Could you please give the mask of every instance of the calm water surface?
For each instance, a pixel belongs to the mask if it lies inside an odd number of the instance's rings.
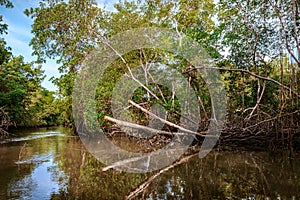
[[[57,128],[31,129],[25,132],[19,132],[18,137],[0,140],[0,199],[123,199],[149,177],[156,173],[142,174],[133,174],[111,170],[102,173],[101,168],[106,167],[88,153],[78,137],[70,136],[65,129]],[[174,168],[157,177],[136,199],[247,199],[253,197],[257,199],[300,199],[300,158],[289,159],[285,153],[277,153],[242,151],[224,151],[216,150],[203,159],[195,157],[188,162]],[[135,146],[127,140],[128,146]]]

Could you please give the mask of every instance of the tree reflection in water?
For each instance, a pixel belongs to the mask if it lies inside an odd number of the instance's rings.
[[[78,137],[73,137],[58,135],[48,137],[27,140],[25,161],[30,159],[31,163],[17,164],[19,152],[23,145],[23,141],[7,143],[0,146],[0,199],[6,199],[11,198],[16,199],[34,194],[41,199],[49,198],[54,199],[123,199],[142,184],[157,173],[139,174],[122,172],[114,170],[102,171],[105,166],[88,153]],[[233,151],[216,149],[201,160],[196,156],[179,165],[160,174],[151,181],[134,199],[239,199],[251,197],[258,199],[275,199],[279,196],[284,199],[300,198],[300,167],[300,158],[289,159],[288,154],[282,153],[257,152],[237,150]],[[131,141],[122,140],[122,147],[135,147]],[[46,192],[45,188],[51,191]],[[46,182],[44,177],[48,177]]]
[[[300,161],[299,159],[292,160],[283,154],[273,154],[266,152],[232,151],[220,151],[216,150],[203,159],[194,157],[187,162],[167,171],[159,176],[140,194],[135,198],[138,199],[225,199],[239,199],[253,196],[257,199],[264,199],[268,197],[272,199],[279,197],[285,199],[295,197],[300,193],[300,169],[296,168]],[[104,172],[100,170],[105,166],[91,156],[81,145],[78,149],[78,140],[68,141],[68,145],[65,148],[60,159],[60,166],[70,177],[68,185],[67,195],[80,199],[122,199],[151,176],[156,173],[140,174],[133,174],[111,170]]]

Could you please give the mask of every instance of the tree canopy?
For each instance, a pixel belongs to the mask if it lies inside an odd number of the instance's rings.
[[[6,42],[2,37],[0,40],[0,134],[7,133],[6,130],[11,126],[37,126],[42,125],[57,124],[54,111],[47,112],[51,107],[54,101],[54,94],[41,87],[41,81],[45,78],[42,66],[34,63],[25,63],[23,56],[16,56],[11,53],[11,48],[7,46]],[[1,36],[9,31],[8,26],[2,20],[2,16],[0,16],[0,32]],[[5,6],[8,8],[14,7],[10,1],[3,0],[0,1],[0,5]]]
[[[179,35],[187,35],[200,44],[208,53],[215,66],[209,67],[220,70],[227,94],[227,119],[223,134],[245,133],[250,134],[260,132],[267,135],[272,132],[276,132],[276,138],[284,143],[288,140],[292,143],[292,135],[296,133],[299,121],[299,70],[300,66],[299,27],[299,2],[295,0],[281,1],[271,0],[267,1],[206,0],[202,1],[172,0],[121,1],[115,4],[115,11],[111,11],[98,7],[96,2],[92,0],[72,0],[68,1],[58,0],[45,0],[40,2],[39,6],[25,10],[25,14],[33,19],[32,32],[34,36],[30,43],[33,49],[33,55],[37,56],[37,62],[42,64],[48,58],[55,58],[60,66],[61,77],[52,80],[59,86],[57,106],[60,122],[66,126],[72,126],[74,122],[72,116],[72,95],[75,79],[80,71],[80,67],[86,58],[93,50],[109,45],[110,39],[116,34],[137,28],[148,27],[162,27],[174,31]],[[104,115],[112,116],[111,102],[114,87],[117,81],[125,74],[129,75],[136,65],[141,65],[146,72],[150,63],[161,63],[167,65],[181,73],[189,82],[196,94],[199,102],[201,122],[198,129],[206,130],[213,110],[213,104],[206,83],[193,65],[180,56],[159,49],[141,48],[132,51],[116,59],[105,71],[96,89],[96,96],[98,119],[100,123],[106,127],[112,125],[104,120]],[[170,90],[161,86],[146,83],[137,90],[132,100],[143,105],[148,109],[153,105],[157,103],[169,111],[166,119],[179,124],[178,99]],[[41,77],[41,69],[28,64],[23,63],[22,59],[10,55],[9,50],[3,43],[1,50],[1,63],[8,70],[11,63],[17,63],[14,69],[22,68],[24,71],[15,76],[25,76],[30,87],[25,85],[13,87],[14,93],[5,93],[6,97],[15,95],[16,99],[26,99],[24,91],[32,92],[32,85],[37,84]],[[131,109],[130,112],[136,123],[147,125],[148,116],[139,109]],[[1,1],[1,4],[10,7],[9,1]],[[6,26],[1,26],[2,33],[6,30]],[[2,87],[8,91],[9,86]],[[18,81],[25,81],[21,77]],[[18,111],[13,113],[18,116]],[[48,95],[44,92],[39,94]],[[32,80],[28,78],[31,74]]]

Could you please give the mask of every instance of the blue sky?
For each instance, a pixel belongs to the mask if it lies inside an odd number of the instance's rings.
[[[12,49],[13,54],[17,56],[21,54],[26,62],[30,62],[35,60],[35,57],[32,56],[32,50],[29,44],[30,41],[33,36],[31,33],[31,24],[34,22],[23,13],[26,8],[35,7],[39,4],[39,0],[11,0],[15,8],[9,9],[4,7],[0,7],[0,12],[3,17],[4,22],[8,24],[8,34],[3,36],[8,44]],[[49,90],[57,90],[56,86],[48,80],[53,76],[59,78],[58,66],[54,60],[48,60],[43,66],[43,70],[45,70],[46,77],[44,81],[42,82],[42,86]],[[109,10],[114,10],[113,4],[118,0],[96,0],[96,1],[100,7],[104,7]]]

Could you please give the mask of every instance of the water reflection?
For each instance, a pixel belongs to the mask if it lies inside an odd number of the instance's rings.
[[[143,198],[148,199],[247,199],[251,198],[258,199],[299,199],[300,195],[300,181],[299,177],[300,173],[299,164],[299,159],[295,160],[290,160],[283,155],[274,155],[264,152],[249,152],[245,151],[227,152],[218,152],[216,151],[211,153],[205,158],[201,160],[194,158],[187,163],[179,166],[158,177],[137,199]]]
[[[43,129],[39,129],[37,133],[31,130],[19,133],[21,137],[2,140],[0,148],[0,174],[1,178],[0,185],[1,186],[0,193],[0,199],[50,199],[53,193],[58,193],[66,188],[67,176],[60,170],[56,161],[55,162],[55,157],[59,155],[59,149],[56,147],[63,141],[57,136],[62,136],[62,132],[52,132],[51,130]],[[60,180],[59,181],[58,177],[66,177]]]
[[[19,136],[22,140],[15,138],[0,144],[0,199],[122,199],[142,183],[155,174],[155,172],[147,174],[133,174],[110,170],[106,172],[102,172],[103,165],[88,153],[78,138],[66,135],[64,129],[39,129]],[[285,199],[300,199],[300,194],[300,161],[299,156],[292,160],[283,153],[273,154],[266,152],[232,151],[220,151],[216,150],[203,159],[199,159],[197,156],[182,164],[158,176],[140,193],[134,198],[139,199],[245,199],[251,197],[258,199],[274,199],[278,198]],[[128,140],[128,146],[135,146]]]
[[[51,157],[50,160],[45,161],[45,162],[34,167],[34,168],[31,172],[31,174],[27,175],[23,178],[17,181],[11,181],[9,188],[9,195],[11,198],[22,199],[49,199],[52,195],[60,192],[60,190],[66,190],[66,185],[68,180],[65,174],[61,171],[59,169],[57,165]],[[62,180],[58,179],[63,176]]]

